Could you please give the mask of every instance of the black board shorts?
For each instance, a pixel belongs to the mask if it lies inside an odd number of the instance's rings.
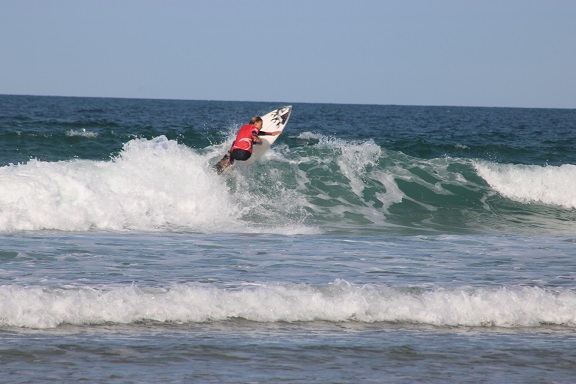
[[[234,163],[234,160],[245,161],[249,159],[251,157],[252,153],[246,150],[240,149],[234,149],[230,154],[230,163]]]

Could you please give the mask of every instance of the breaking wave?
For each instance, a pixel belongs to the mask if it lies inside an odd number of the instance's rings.
[[[398,288],[369,285],[353,285],[341,279],[325,285],[287,284],[252,284],[248,287],[228,289],[205,285],[178,285],[168,288],[140,288],[136,285],[107,289],[0,286],[0,303],[3,307],[0,327],[53,328],[63,324],[86,325],[113,323],[128,324],[150,321],[164,323],[194,323],[243,319],[256,322],[311,322],[315,321],[371,323],[380,322],[442,326],[515,327],[537,327],[543,325],[556,325],[576,327],[576,293],[571,290],[554,290],[531,287],[518,287],[494,289],[474,288],[424,290],[419,288]]]
[[[220,177],[210,168],[225,151],[226,144],[194,149],[162,136],[151,139],[135,139],[128,141],[118,155],[108,160],[72,160],[53,162],[36,160],[0,167],[0,231],[49,230],[75,231],[98,230],[132,230],[155,231],[307,233],[330,232],[378,233],[384,231],[460,233],[497,231],[524,233],[544,230],[555,233],[572,233],[571,223],[576,217],[576,165],[566,165],[545,167],[494,163],[446,157],[423,160],[383,148],[372,140],[342,140],[308,132],[304,132],[271,149],[261,160],[249,167],[233,169]]]

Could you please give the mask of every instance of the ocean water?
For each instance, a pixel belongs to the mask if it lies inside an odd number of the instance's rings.
[[[572,383],[576,371],[576,110],[353,105],[0,96],[0,375],[6,383],[81,382],[132,383],[259,383],[282,382],[339,383],[377,382]],[[294,105],[290,123],[269,152],[249,168],[239,165],[220,176],[210,168],[227,151],[237,129],[251,117],[288,104]]]

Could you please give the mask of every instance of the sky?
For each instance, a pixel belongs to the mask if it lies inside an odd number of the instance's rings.
[[[576,0],[183,0],[0,0],[0,94],[176,99],[360,104],[567,108],[576,108]]]

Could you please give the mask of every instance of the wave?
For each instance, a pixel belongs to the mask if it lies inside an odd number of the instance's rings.
[[[168,226],[185,226],[192,230],[206,230],[212,224],[216,226],[231,225],[230,220],[239,214],[222,182],[211,175],[201,157],[186,147],[162,137],[152,140],[136,139],[126,143],[120,155],[108,161],[77,160],[54,162],[32,160],[25,164],[7,166],[0,169],[0,176],[2,180],[0,204],[0,227],[3,231],[48,229],[65,230],[88,230],[92,229],[115,230],[137,229],[152,230]]]
[[[138,138],[128,141],[117,156],[102,161],[81,159],[51,162],[34,159],[25,163],[0,167],[0,231],[52,230],[73,231],[99,230],[186,231],[207,233],[220,232],[315,233],[322,232],[348,232],[369,234],[398,231],[402,233],[534,232],[573,233],[571,223],[576,219],[575,180],[576,166],[568,165],[543,167],[493,163],[446,157],[431,159],[419,159],[383,147],[370,140],[344,140],[305,132],[271,148],[261,160],[249,167],[238,166],[220,177],[211,168],[226,150],[229,142],[198,149],[161,136],[151,139]]]
[[[559,206],[568,209],[576,209],[576,166],[569,164],[558,166],[547,166],[504,164],[477,162],[475,167],[479,175],[486,180],[489,185],[502,195],[512,200],[527,204],[536,203]]]
[[[169,288],[140,288],[136,285],[106,289],[84,288],[0,286],[0,327],[52,328],[62,325],[129,324],[145,322],[176,323],[198,323],[241,319],[257,322],[312,322],[317,321],[370,323],[385,322],[442,326],[507,327],[537,327],[545,325],[576,327],[576,293],[571,290],[530,287],[435,289],[385,287],[372,285],[355,285],[343,280],[337,280],[332,283],[321,285],[265,283],[233,288],[219,288],[209,285],[176,285]]]

